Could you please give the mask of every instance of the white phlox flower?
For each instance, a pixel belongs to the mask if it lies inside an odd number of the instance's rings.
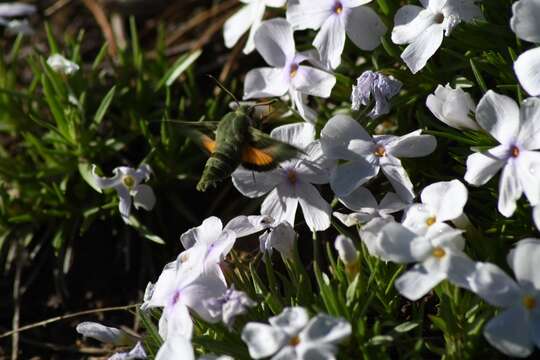
[[[182,337],[178,337],[173,340],[166,340],[159,350],[154,360],[195,360],[195,352],[189,338]],[[201,356],[197,360],[235,360],[231,357],[226,355],[218,356],[210,354]]]
[[[520,39],[533,43],[540,43],[540,23],[538,19],[540,18],[540,1],[536,0],[521,0],[513,3],[513,16],[510,24],[512,29]],[[521,54],[514,64],[514,69],[520,83],[527,93],[533,96],[540,96],[540,47],[536,47]]]
[[[461,230],[457,230],[444,223],[439,223],[430,227],[424,235],[420,236],[398,223],[393,222],[384,226],[377,240],[380,251],[384,260],[405,264],[414,263],[415,265],[396,280],[395,285],[400,294],[413,301],[420,299],[443,280],[448,279],[454,284],[461,287],[468,288],[468,279],[474,268],[474,262],[463,253],[465,243]]]
[[[269,357],[274,360],[283,359],[294,360],[309,359],[334,360],[337,349],[336,345],[351,334],[351,326],[347,321],[324,314],[319,314],[310,320],[307,311],[300,307],[287,307],[279,315],[269,318],[270,325],[253,322],[248,323],[244,328],[241,335],[243,341],[247,344],[250,356],[254,359]]]
[[[355,211],[349,214],[344,214],[336,211],[332,214],[348,227],[358,225],[358,232],[362,241],[366,246],[369,253],[373,256],[381,257],[383,253],[378,249],[376,241],[382,227],[391,222],[394,222],[394,218],[391,214],[398,212],[406,208],[409,205],[405,203],[394,193],[390,192],[385,195],[379,204],[371,192],[364,187],[360,186],[350,194],[339,199],[348,209]]]
[[[286,4],[286,0],[239,0],[244,4],[239,11],[232,16],[225,22],[223,32],[226,48],[233,48],[236,44],[245,33],[249,31],[247,42],[243,50],[246,55],[250,53],[255,49],[254,38],[255,34],[261,23],[265,13],[266,7],[280,8]]]
[[[403,157],[408,158],[427,156],[436,149],[436,139],[430,135],[422,135],[420,129],[403,136],[383,135],[377,135],[372,138],[360,124],[347,115],[336,115],[326,123],[321,132],[320,141],[325,155],[329,158],[347,160],[348,162],[337,166],[332,174],[330,183],[333,191],[340,198],[348,195],[360,186],[378,174],[380,170],[384,173],[403,202],[411,203],[415,196],[412,183],[399,158]]]
[[[476,186],[484,185],[502,168],[502,174],[499,181],[499,190],[498,209],[501,214],[507,217],[511,217],[516,208],[516,202],[524,192],[531,205],[535,206],[540,200],[540,179],[538,175],[540,170],[540,153],[532,150],[540,149],[540,122],[537,121],[540,115],[540,99],[534,98],[525,99],[520,108],[513,99],[496,93],[490,90],[484,96],[478,105],[476,112],[476,118],[479,125],[501,144],[486,151],[473,154],[467,158],[467,170],[464,178],[469,183]]]
[[[232,175],[232,180],[235,187],[244,195],[251,198],[256,198],[268,194],[262,204],[260,213],[272,217],[277,223],[285,221],[294,226],[297,208],[300,204],[307,225],[313,231],[321,231],[327,229],[330,225],[331,208],[327,201],[322,198],[314,184],[323,184],[329,182],[329,174],[333,166],[333,162],[328,160],[323,153],[319,141],[315,140],[315,127],[308,123],[297,123],[277,127],[271,133],[271,137],[296,146],[305,152],[297,158],[281,163],[279,167],[273,170],[264,172],[253,172],[240,167]]]
[[[273,223],[264,233],[259,236],[260,250],[263,253],[267,252],[271,256],[275,248],[284,258],[292,259],[293,255],[294,245],[297,239],[298,235],[294,230],[293,226],[288,221],[283,221],[278,223]]]
[[[449,36],[452,31],[461,21],[469,22],[482,16],[480,8],[475,5],[473,0],[420,0],[423,7],[412,5],[405,5],[398,10],[394,18],[394,27],[391,38],[394,43],[399,45],[408,44],[401,57],[407,65],[413,74],[421,70],[435,53],[441,45],[444,36]]]
[[[320,29],[312,44],[319,51],[321,59],[326,66],[333,69],[337,68],[341,62],[341,55],[344,49],[346,36],[357,46],[363,50],[374,50],[380,43],[380,39],[386,32],[386,27],[374,10],[364,5],[372,0],[298,0],[287,7],[287,19],[295,30],[311,29],[316,30]]]
[[[296,52],[292,29],[289,23],[284,19],[273,19],[262,23],[255,35],[255,47],[260,54],[271,67],[256,68],[247,73],[244,84],[244,99],[249,99],[271,97],[280,97],[288,93],[295,108],[306,121],[316,122],[314,111],[305,105],[305,96],[310,95],[325,98],[329,97],[336,81],[333,75],[321,70],[302,64],[310,58],[305,54]]]
[[[257,303],[250,299],[245,292],[235,290],[233,285],[231,288],[227,289],[225,293],[221,296],[208,299],[203,299],[203,304],[208,310],[211,315],[217,317],[221,317],[222,322],[231,330],[236,316],[246,313],[249,307],[253,307],[257,305]]]
[[[334,212],[333,215],[339,219],[345,226],[361,225],[366,224],[372,220],[378,218],[383,218],[392,217],[391,213],[395,213],[404,209],[409,205],[402,201],[397,194],[390,192],[384,196],[380,203],[377,203],[377,201],[371,192],[364,187],[360,186],[348,195],[339,198],[339,201],[354,213],[349,214],[345,214],[338,212]]]
[[[111,188],[115,189],[119,197],[119,211],[123,220],[127,223],[129,218],[132,202],[136,209],[142,208],[149,211],[154,207],[156,200],[154,193],[151,187],[141,182],[149,180],[152,171],[149,165],[143,164],[137,169],[126,167],[118,167],[113,170],[114,176],[110,178],[101,177],[96,174],[96,166],[92,165],[92,174],[97,187],[100,189],[107,189]]]
[[[531,355],[535,347],[540,348],[540,273],[537,266],[540,261],[540,240],[530,238],[519,241],[515,247],[509,254],[507,258],[508,264],[515,274],[515,281],[496,265],[488,263],[478,263],[470,281],[470,289],[490,304],[497,307],[504,308],[502,312],[487,323],[484,328],[484,335],[490,344],[508,356],[517,357],[527,357]]]
[[[419,235],[424,235],[428,230],[433,225],[447,221],[453,220],[461,216],[468,197],[468,192],[465,186],[458,180],[443,182],[438,182],[425,187],[421,194],[421,204],[413,204],[406,210],[402,221],[403,225]]]
[[[76,331],[85,337],[94,339],[104,343],[111,344],[117,346],[121,346],[130,345],[135,343],[136,339],[135,337],[120,329],[106,326],[102,324],[94,322],[87,322],[89,321],[80,323],[76,326]]]
[[[480,130],[480,128],[476,122],[469,116],[470,113],[475,111],[476,105],[471,96],[460,88],[453,89],[448,83],[445,87],[438,85],[434,94],[430,94],[427,98],[426,105],[436,118],[451,127],[462,130],[466,129],[475,130]]]
[[[135,346],[133,348],[126,352],[121,352],[113,354],[112,356],[107,359],[110,360],[143,360],[148,358],[148,357],[141,342],[137,342]]]
[[[47,60],[48,66],[56,72],[66,75],[72,75],[79,70],[79,65],[67,59],[60,54],[52,54]]]

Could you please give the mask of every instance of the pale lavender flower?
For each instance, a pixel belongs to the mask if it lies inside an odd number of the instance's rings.
[[[111,356],[108,360],[138,360],[147,359],[147,355],[141,342],[137,342],[137,344],[128,352],[116,353]]]
[[[227,289],[225,293],[221,296],[203,300],[203,305],[213,317],[221,317],[224,324],[231,330],[236,316],[246,313],[249,307],[254,307],[257,303],[250,299],[244,292],[235,290],[233,285],[231,288]]]
[[[353,90],[351,95],[352,107],[353,110],[359,110],[362,105],[365,106],[369,105],[372,97],[376,104],[368,115],[372,118],[376,118],[382,115],[388,114],[390,111],[390,105],[389,100],[393,97],[398,94],[402,86],[401,82],[378,72],[369,71],[365,71],[357,80],[356,86],[353,85]]]

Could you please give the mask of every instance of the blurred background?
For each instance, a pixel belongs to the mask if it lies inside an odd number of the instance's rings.
[[[29,21],[22,35],[5,26],[0,31],[0,209],[0,359],[64,359],[101,358],[110,352],[97,342],[84,342],[75,331],[75,325],[84,320],[104,321],[107,325],[140,330],[139,319],[128,311],[113,311],[73,317],[14,334],[6,333],[12,329],[80,311],[129,305],[140,302],[147,283],[156,279],[164,265],[180,251],[179,235],[211,215],[220,216],[224,222],[237,215],[255,213],[260,202],[245,201],[228,181],[219,188],[202,194],[194,190],[206,156],[179,135],[174,125],[160,123],[161,119],[218,120],[226,112],[230,101],[206,75],[212,74],[238,95],[240,78],[235,75],[240,67],[249,68],[261,62],[258,56],[240,57],[244,39],[233,50],[223,47],[222,23],[242,5],[238,0],[46,0],[23,2],[36,6],[35,13],[14,20]],[[122,165],[136,167],[143,160],[151,164],[155,174],[150,181],[158,200],[153,212],[136,211],[138,225],[126,226],[117,212],[117,197],[114,191],[100,195],[85,182],[91,164],[98,164],[104,174],[110,177],[114,168]],[[69,79],[53,73],[44,64],[48,56],[56,51],[80,65],[81,70]],[[254,238],[245,244],[246,252],[258,249]],[[96,115],[107,101],[106,114]],[[61,120],[68,125],[63,133]],[[185,70],[170,74],[185,65]]]

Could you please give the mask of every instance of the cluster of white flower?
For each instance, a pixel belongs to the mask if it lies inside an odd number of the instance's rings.
[[[294,230],[298,205],[310,230],[314,232],[329,229],[333,209],[315,185],[329,184],[336,197],[351,213],[333,212],[334,216],[347,226],[358,226],[359,235],[371,255],[383,260],[412,266],[394,282],[398,292],[413,301],[422,297],[444,280],[477,294],[489,303],[507,309],[484,326],[486,340],[503,353],[514,356],[528,356],[540,342],[540,272],[534,268],[540,257],[540,240],[526,239],[519,242],[507,257],[516,277],[517,283],[494,264],[475,262],[466,255],[464,233],[472,226],[463,211],[468,199],[468,190],[460,180],[436,182],[424,188],[417,204],[413,183],[400,159],[429,156],[437,147],[436,138],[417,130],[404,135],[370,135],[351,115],[339,114],[327,120],[317,140],[315,125],[318,114],[307,105],[307,96],[329,97],[337,79],[331,72],[339,66],[347,37],[362,50],[374,50],[387,29],[376,13],[366,5],[371,0],[290,0],[285,18],[262,21],[266,6],[280,7],[286,4],[284,0],[242,0],[246,5],[227,22],[224,33],[227,47],[231,47],[251,28],[245,52],[256,49],[270,66],[249,71],[245,79],[244,99],[289,96],[294,108],[306,122],[279,126],[271,132],[272,137],[295,146],[303,151],[302,155],[266,172],[254,172],[240,167],[232,175],[233,185],[248,198],[265,197],[258,216],[239,216],[223,227],[219,219],[212,217],[180,237],[184,250],[173,263],[167,264],[157,282],[149,287],[143,309],[154,307],[164,308],[158,329],[165,342],[155,359],[195,359],[190,341],[194,327],[190,312],[209,323],[222,322],[230,328],[236,316],[244,313],[257,303],[228,284],[220,266],[238,238],[260,232],[260,251],[276,250],[290,258],[296,237]],[[476,106],[472,97],[461,89],[440,85],[425,103],[437,119],[454,128],[488,133],[500,145],[469,155],[464,180],[472,186],[483,186],[500,170],[498,211],[505,217],[511,217],[523,192],[533,208],[535,222],[540,229],[540,152],[540,99],[528,98],[519,106],[510,98],[488,90]],[[252,358],[293,359],[334,359],[336,344],[352,332],[347,321],[320,314],[310,320],[306,310],[295,306],[269,319],[270,325],[250,322],[243,328],[242,335]],[[472,0],[420,0],[423,6],[405,5],[396,13],[391,37],[394,44],[408,44],[401,56],[413,74],[420,71],[457,25],[483,18],[480,9]],[[116,168],[113,179],[94,177],[99,189],[114,188],[120,197],[120,215],[128,222],[132,200],[135,206],[150,210],[156,201],[151,188],[141,183],[149,178],[150,168],[144,165],[140,169]],[[352,95],[353,107],[370,106],[372,95],[376,103],[370,117],[390,112],[389,99],[400,91],[402,84],[394,79],[371,72],[360,77]],[[540,0],[521,0],[514,4],[511,26],[520,39],[540,43]],[[540,95],[540,52],[539,48],[522,54],[515,64],[516,73],[524,88],[532,95]],[[359,270],[357,247],[351,239],[339,236],[334,244],[349,275],[353,276]],[[313,42],[314,51],[296,52],[293,31],[305,29],[319,30]],[[379,172],[383,173],[395,192],[388,192],[379,203],[367,187]],[[391,214],[402,212],[401,222]]]

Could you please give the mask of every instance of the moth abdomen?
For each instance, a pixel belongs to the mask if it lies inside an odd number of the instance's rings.
[[[216,150],[207,161],[204,168],[203,173],[197,186],[197,190],[204,192],[209,186],[215,186],[219,182],[229,177],[238,166],[240,162],[236,156],[232,157],[227,153]]]

